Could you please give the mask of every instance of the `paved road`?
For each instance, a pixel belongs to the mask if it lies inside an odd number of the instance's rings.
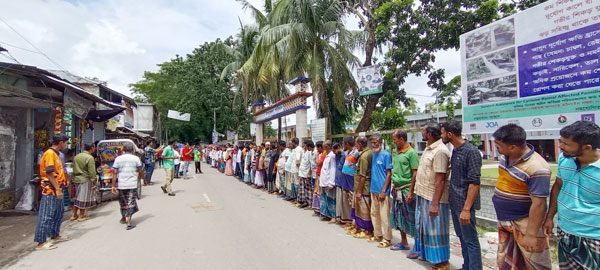
[[[131,231],[126,231],[124,225],[119,224],[120,215],[117,201],[107,202],[92,212],[93,218],[82,223],[65,221],[63,225],[63,233],[72,237],[71,241],[59,244],[58,250],[33,252],[20,259],[16,264],[4,267],[4,269],[220,269],[411,269],[430,269],[427,263],[405,259],[406,252],[394,252],[387,249],[380,249],[365,240],[358,240],[346,235],[341,227],[328,224],[312,216],[312,212],[295,208],[275,196],[251,188],[232,177],[225,176],[204,165],[205,173],[189,180],[175,180],[174,187],[177,197],[170,197],[163,194],[158,185],[163,182],[164,170],[155,171],[154,180],[157,184],[145,188],[143,198],[139,202],[140,212],[133,216],[138,227]],[[453,255],[452,266],[459,266],[462,260]],[[394,232],[395,239],[400,235]]]

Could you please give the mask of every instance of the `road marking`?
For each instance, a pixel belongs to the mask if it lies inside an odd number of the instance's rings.
[[[207,194],[204,193],[203,196],[208,203],[211,203],[211,201]]]

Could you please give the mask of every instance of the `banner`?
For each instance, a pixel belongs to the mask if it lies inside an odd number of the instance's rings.
[[[311,135],[313,142],[321,141],[325,141],[327,138],[327,118],[319,118],[321,119],[317,119],[311,120]]]
[[[176,111],[172,110],[168,110],[167,117],[173,119],[184,121],[190,121],[190,117],[191,117],[190,113],[183,113]]]
[[[250,123],[250,134],[252,137],[256,136],[256,124],[254,123]]]
[[[534,7],[468,33],[461,35],[462,84],[463,104],[463,127],[465,133],[492,133],[500,126],[510,123],[517,123],[529,131],[556,130],[578,120],[598,122],[596,115],[600,108],[600,10],[600,4],[591,0],[555,0],[546,2]]]
[[[383,92],[383,77],[380,73],[380,69],[378,65],[371,65],[373,66],[362,67],[358,68],[357,84],[359,88],[359,96],[381,93]]]

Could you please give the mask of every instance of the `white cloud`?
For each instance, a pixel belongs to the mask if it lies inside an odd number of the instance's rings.
[[[89,34],[87,38],[79,43],[75,44],[73,47],[76,53],[74,56],[77,61],[89,60],[98,57],[117,54],[126,55],[145,54],[146,50],[139,47],[138,43],[128,40],[124,32],[116,25],[106,20],[100,20],[99,22],[87,23],[86,28]]]

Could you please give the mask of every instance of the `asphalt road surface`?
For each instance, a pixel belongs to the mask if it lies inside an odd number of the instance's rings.
[[[35,251],[23,257],[13,265],[4,266],[3,269],[103,269],[299,269],[303,270],[332,269],[429,269],[429,264],[406,258],[407,252],[376,248],[376,244],[348,236],[340,226],[329,224],[312,215],[312,211],[298,209],[273,195],[252,188],[203,164],[204,173],[188,180],[176,179],[173,185],[176,196],[170,197],[163,193],[159,187],[164,181],[164,170],[156,169],[153,178],[155,185],[144,187],[142,199],[138,201],[140,211],[134,215],[135,229],[128,231],[119,222],[120,216],[117,201],[106,202],[91,212],[92,219],[84,222],[64,221],[61,233],[72,237],[71,241],[57,244],[59,248],[49,251]],[[463,259],[453,255],[451,261],[453,270],[459,267]],[[394,243],[398,242],[399,232],[394,231]]]

